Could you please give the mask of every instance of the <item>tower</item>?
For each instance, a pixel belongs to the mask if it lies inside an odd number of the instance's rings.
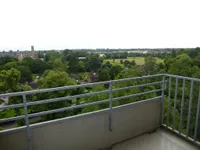
[[[32,53],[34,50],[34,46],[32,44],[31,49]]]

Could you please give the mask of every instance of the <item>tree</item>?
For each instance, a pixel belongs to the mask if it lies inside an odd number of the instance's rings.
[[[13,97],[9,97],[9,105],[18,104],[23,103],[23,99],[22,96],[15,96]],[[24,91],[29,91],[33,89],[29,86],[27,85],[21,85],[23,86],[19,87],[17,92]],[[24,115],[24,109],[22,108],[14,108],[15,115],[17,116]],[[25,120],[23,119],[18,120],[16,121],[17,125],[17,126],[21,126],[25,125]],[[32,95],[28,95],[26,96],[27,100],[27,101],[31,101],[34,96]],[[31,110],[30,106],[28,109],[29,110]]]
[[[39,59],[33,59],[30,57],[25,57],[22,61],[21,65],[22,64],[24,66],[25,66],[29,67],[30,71],[35,74],[42,74],[45,70],[50,69],[52,69],[52,63],[50,62],[45,62]]]
[[[102,58],[101,60],[98,55],[92,55],[88,57],[87,58],[87,67],[89,70],[90,71],[94,71],[94,72],[101,68],[103,62]]]
[[[192,58],[194,58],[200,54],[200,48],[196,47],[198,48],[196,48],[192,50],[188,50],[188,55]],[[186,52],[185,51],[185,53],[186,53]]]
[[[156,59],[152,57],[145,57],[144,70],[144,74],[147,75],[155,73],[155,68],[156,70],[155,66],[156,68]]]
[[[78,53],[69,50],[65,50],[64,49],[62,58],[63,62],[67,62],[69,67],[68,69],[69,73],[73,73],[84,72],[85,70],[85,64],[84,62],[79,60],[78,58],[81,56],[84,56],[84,54],[80,53],[76,52]]]
[[[143,75],[140,69],[136,67],[135,68],[127,69],[122,70],[116,77],[116,79],[130,78],[133,77],[142,76]]]
[[[105,94],[97,94],[92,96],[80,98],[82,99],[79,100],[85,103],[89,103],[97,101],[105,100],[109,98],[109,94],[107,93]],[[106,108],[110,105],[107,103],[103,103],[105,104],[93,105],[95,106],[86,107],[82,109],[81,113],[91,112],[92,111],[99,110],[105,108]],[[94,86],[91,90],[93,92],[102,91],[106,90],[105,86],[101,85],[96,85],[98,86]]]
[[[172,64],[169,70],[169,73],[178,75],[187,76],[191,76],[190,71],[189,67],[190,69],[192,64],[192,59],[185,53],[183,53],[181,54],[177,56],[176,55],[176,59]]]
[[[124,67],[129,67],[127,66],[131,63],[130,62],[129,60],[125,60],[124,63]]]
[[[6,56],[4,57],[0,57],[0,66],[5,64],[9,62],[17,62],[19,60],[17,58],[13,57]]]
[[[63,54],[62,59],[64,61],[69,61],[67,62],[78,60],[78,58],[76,57],[78,57],[75,52],[68,50],[64,50],[62,54]]]
[[[30,68],[32,68],[34,60],[30,57],[24,57],[22,60],[21,64],[25,66],[29,67],[30,70],[33,70]]]
[[[167,57],[164,59],[165,69],[165,71],[168,72],[172,64],[175,60],[177,58]]]
[[[45,54],[44,59],[45,57],[45,61],[54,61],[56,59],[60,59],[61,57],[62,56],[60,52],[53,50],[49,51],[48,50]]]
[[[106,81],[110,80],[110,69],[107,67],[100,69],[99,74],[99,81]]]
[[[68,76],[66,72],[62,71],[47,71],[38,82],[39,88],[52,88],[70,85],[76,85],[76,82],[70,78]],[[62,97],[74,94],[76,90],[65,90],[61,91],[48,93],[39,94],[37,98],[39,99],[37,100],[45,99]],[[71,104],[71,100],[67,100],[65,101],[61,101],[53,103],[49,103],[42,106],[38,107],[38,111],[42,111],[47,110],[56,109],[69,106]],[[68,111],[70,112],[64,112],[43,116],[43,120],[49,120],[66,116],[74,114],[73,113],[73,111]]]
[[[40,88],[48,88],[59,87],[69,85],[75,85],[76,83],[73,79],[69,78],[66,72],[62,71],[49,71],[45,73],[38,82]]]
[[[60,58],[58,58],[54,60],[53,63],[53,70],[62,71],[67,71],[68,67],[68,65],[67,64],[62,62]]]
[[[17,70],[19,70],[21,74],[20,83],[23,83],[32,81],[32,72],[30,70],[27,66],[19,66],[18,65]]]
[[[32,80],[32,72],[31,72],[27,64],[26,64],[27,66],[22,65],[20,64],[25,64],[23,61],[23,63],[15,62],[10,62],[6,63],[3,67],[4,70],[11,70],[9,69],[13,68],[19,71],[20,71],[21,76],[20,79],[20,83],[23,83],[28,82]]]
[[[130,65],[135,66],[136,64],[135,60],[132,60],[130,63]]]
[[[32,72],[33,73],[38,74],[42,74],[45,70],[52,69],[52,64],[50,63],[45,62],[39,59],[35,59],[32,64],[30,69]]]
[[[80,62],[79,60],[77,66],[78,72],[85,72],[86,70],[86,66],[85,62],[80,60]]]
[[[4,70],[0,71],[0,90],[1,94],[3,91],[3,93],[7,91],[7,90],[15,92],[18,91],[19,88],[18,83],[19,85],[20,76],[20,72],[17,70],[13,68],[9,70]]]
[[[113,65],[110,70],[110,77],[113,81],[115,78],[123,69],[120,65]]]
[[[111,68],[112,66],[112,64],[108,61],[107,60],[105,64],[102,64],[102,68],[107,68],[105,67]]]
[[[193,64],[199,67],[200,67],[200,55],[199,55],[195,57],[193,61]]]
[[[16,62],[12,62],[14,61],[6,63],[3,67],[5,70],[10,70],[8,69],[15,68],[15,70],[18,66],[18,63]]]

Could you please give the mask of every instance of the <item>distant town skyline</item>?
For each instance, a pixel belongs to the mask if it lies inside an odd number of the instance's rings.
[[[63,49],[85,49],[108,48],[194,48],[200,46],[199,36],[200,32],[199,28],[200,24],[199,16],[200,12],[199,6],[200,2],[199,0],[162,0],[142,0],[138,1],[126,0],[102,0],[98,1],[90,0],[36,0],[32,1],[22,0],[7,0],[0,2],[0,16],[1,20],[0,29],[0,51],[5,50],[31,50],[29,46],[34,45],[36,50]]]
[[[130,49],[135,50],[152,50],[150,49],[155,50],[171,49],[194,49],[198,47],[176,47],[178,48],[172,47],[165,47],[163,48],[71,48],[71,49],[69,48],[67,49],[72,50],[132,50]],[[12,49],[4,50],[0,50],[0,53],[4,52],[8,52],[13,51],[13,52],[22,51],[32,51],[30,47],[29,49]],[[42,51],[57,50],[65,50],[68,48],[61,49],[54,49],[50,48],[52,49],[35,49],[35,51]]]

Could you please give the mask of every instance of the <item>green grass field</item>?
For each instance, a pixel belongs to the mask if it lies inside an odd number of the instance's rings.
[[[144,63],[144,57],[129,57],[126,59],[115,59],[115,62],[113,62],[113,59],[104,59],[104,63],[106,63],[108,61],[112,64],[122,65],[120,64],[120,60],[124,60],[122,61],[126,60],[130,60],[129,61],[135,60],[136,64],[139,65],[143,65]],[[156,58],[157,63],[163,62],[163,60],[159,58]]]

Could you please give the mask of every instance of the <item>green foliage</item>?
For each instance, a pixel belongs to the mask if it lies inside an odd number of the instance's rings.
[[[39,88],[49,88],[65,86],[70,85],[75,85],[76,83],[75,81],[68,77],[67,73],[63,71],[47,71],[38,82],[39,86]],[[38,100],[43,99],[55,98],[64,96],[71,95],[75,94],[76,92],[80,92],[82,91],[70,90],[65,90],[63,91],[53,92],[49,93],[39,94],[37,98]],[[37,110],[38,111],[42,111],[47,110],[56,109],[69,106],[70,105],[70,101],[69,100],[67,101],[62,101],[53,103],[49,103],[38,107]],[[73,113],[73,111],[68,111],[70,112],[65,112],[53,114],[47,115],[43,117],[43,120],[49,120],[66,116],[74,114]]]
[[[5,56],[7,57],[0,57],[0,66],[4,65],[9,62],[17,62],[19,60],[17,58],[11,57]]]
[[[56,58],[53,62],[53,70],[60,71],[67,71],[68,67],[68,65],[67,64],[62,62],[60,58]]]
[[[125,67],[129,67],[127,66],[131,63],[127,60],[126,59],[123,63]]]
[[[172,64],[175,60],[175,58],[170,57],[166,57],[164,60],[165,68],[166,72],[168,72],[172,65]]]
[[[110,77],[113,81],[114,79],[123,69],[120,65],[113,65],[110,69]]]
[[[33,65],[34,60],[30,57],[24,57],[21,63],[23,65],[29,67],[29,70]]]
[[[103,61],[101,58],[100,59],[98,55],[91,55],[87,57],[87,61],[86,65],[88,70],[90,71],[94,71],[95,72],[99,69],[101,68]]]
[[[82,99],[79,101],[83,101],[85,103],[89,103],[97,101],[105,100],[109,98],[109,94],[97,94],[92,96],[80,98]],[[103,103],[105,104],[101,104],[88,107],[82,109],[81,113],[83,113],[99,110],[105,108],[106,108],[110,105],[107,103]],[[104,86],[102,85],[96,85],[98,86],[94,86],[91,91],[95,92],[100,91],[102,91],[106,90]]]
[[[87,63],[85,62],[89,60],[84,60],[86,59],[86,54],[85,52],[74,52],[69,50],[65,50],[64,49],[62,58],[63,62],[67,62],[68,66],[69,66],[68,69],[69,73],[74,73],[85,72],[87,68],[86,64]],[[85,58],[85,59],[81,60],[78,58],[81,57]]]
[[[18,85],[20,78],[20,72],[18,70],[11,68],[13,69],[0,71],[0,92],[5,92],[8,91],[6,90],[17,91],[19,87]]]
[[[19,70],[21,74],[20,83],[23,83],[32,81],[32,72],[30,70],[27,66],[19,66],[18,65],[17,70]]]
[[[112,65],[108,60],[106,63],[102,65],[102,68],[107,68],[105,67],[111,68],[112,66]]]
[[[175,60],[171,65],[170,70],[169,68],[169,73],[178,75],[187,76],[191,76],[190,72],[189,71],[190,67],[191,69],[192,62],[191,58],[185,53],[181,53],[183,54],[178,55]]]
[[[192,58],[194,58],[199,55],[200,55],[200,48],[198,46],[197,48],[187,51],[188,55]]]
[[[27,67],[23,61],[23,63],[15,62],[9,62],[5,64],[2,68],[5,70],[11,70],[9,69],[13,68],[19,71],[20,71],[21,76],[20,77],[20,83],[23,83],[28,82],[32,80],[32,73],[29,68],[27,64]],[[24,57],[27,58],[29,57]]]
[[[122,70],[116,77],[116,79],[128,78],[135,77],[143,75],[142,74],[141,70],[139,68],[135,67],[136,68],[126,69]]]
[[[99,74],[99,81],[106,81],[110,80],[110,68],[107,67],[105,68],[100,69]]]
[[[61,57],[61,53],[57,51],[53,50],[49,51],[46,52],[44,58],[45,56],[45,61],[54,61],[56,59],[60,59]]]
[[[52,69],[52,63],[50,62],[46,62],[39,59],[33,59],[30,57],[26,57],[22,60],[21,64],[22,62],[22,65],[29,67],[30,71],[35,74],[42,74],[45,70]]]
[[[32,73],[38,74],[42,74],[45,70],[50,69],[52,69],[52,65],[49,63],[43,61],[39,59],[35,59],[33,62],[33,65],[32,63],[30,70],[31,68]]]
[[[107,53],[105,54],[107,59],[126,59],[128,57],[128,53],[126,52],[122,53]]]
[[[144,73],[145,75],[154,74],[156,69],[156,59],[152,57],[145,57],[144,69]]]
[[[3,66],[4,70],[8,70],[12,68],[15,68],[15,70],[18,66],[18,62],[9,62],[7,63]]]
[[[74,80],[68,77],[67,73],[63,71],[50,71],[46,73],[45,73],[38,82],[40,88],[48,88],[59,87],[69,85],[74,85],[76,84]]]

